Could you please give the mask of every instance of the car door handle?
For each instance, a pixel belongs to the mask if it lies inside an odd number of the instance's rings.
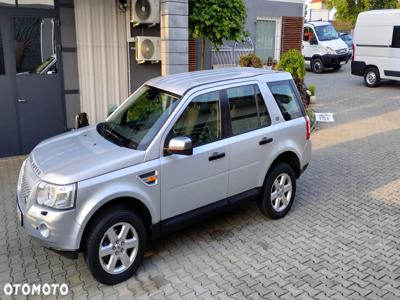
[[[225,153],[224,152],[220,153],[216,152],[212,154],[213,155],[209,157],[209,161],[211,161],[219,159],[225,157]]]
[[[27,102],[26,99],[18,99],[18,102],[21,103],[26,103]]]
[[[273,140],[273,138],[268,138],[264,137],[260,142],[259,140],[259,145],[264,145],[272,142]]]

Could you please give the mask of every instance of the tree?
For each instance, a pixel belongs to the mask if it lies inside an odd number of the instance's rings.
[[[213,47],[217,47],[222,45],[224,40],[241,41],[249,34],[245,30],[245,23],[247,15],[247,10],[244,0],[189,0],[189,25],[190,33],[193,38],[201,38],[201,69],[204,69],[204,55],[206,38],[210,41]]]
[[[356,21],[357,17],[360,12],[376,9],[383,9],[394,8],[399,7],[399,0],[327,0],[328,7],[331,9],[336,7],[336,18],[341,21],[350,21],[354,25]]]

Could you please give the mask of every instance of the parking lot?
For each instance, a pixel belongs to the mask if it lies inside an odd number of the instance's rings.
[[[362,77],[351,76],[349,66],[345,66],[342,70],[319,75],[308,73],[306,82],[316,84],[318,101],[313,107],[317,112],[332,112],[336,122],[319,124],[312,136],[314,148],[312,161],[307,171],[299,180],[296,199],[291,211],[284,219],[272,220],[263,217],[254,203],[211,220],[176,233],[151,246],[136,276],[125,282],[112,287],[99,284],[92,278],[81,255],[78,260],[70,260],[45,249],[18,227],[15,204],[15,193],[18,173],[23,157],[0,159],[0,299],[5,298],[3,287],[6,283],[67,283],[70,291],[67,298],[113,298],[192,299],[258,299],[291,298],[310,299],[400,299],[400,83],[389,82],[376,89],[365,88]]]

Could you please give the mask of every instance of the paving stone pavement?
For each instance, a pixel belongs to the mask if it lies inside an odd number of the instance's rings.
[[[45,249],[18,227],[14,200],[17,176],[23,157],[0,159],[0,299],[6,299],[3,290],[5,283],[68,283],[71,292],[63,299],[104,299],[278,299],[400,299],[400,83],[386,83],[375,89],[365,88],[361,78],[351,76],[347,66],[338,72],[329,72],[321,75],[307,74],[307,82],[317,84],[318,104],[313,107],[320,112],[333,112],[336,123],[320,124],[313,134],[314,152],[310,167],[298,182],[297,196],[290,213],[281,220],[270,220],[262,216],[253,203],[204,223],[181,231],[154,244],[148,252],[136,276],[125,282],[111,287],[97,283],[90,274],[81,255],[78,260],[70,260]]]

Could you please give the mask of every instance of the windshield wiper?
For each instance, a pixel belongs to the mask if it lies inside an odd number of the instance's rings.
[[[107,138],[107,137],[117,144],[117,145],[121,146],[135,149],[136,147],[132,141],[125,137],[120,134],[116,131],[109,125],[105,122],[100,124],[99,124],[103,133],[105,138]]]

